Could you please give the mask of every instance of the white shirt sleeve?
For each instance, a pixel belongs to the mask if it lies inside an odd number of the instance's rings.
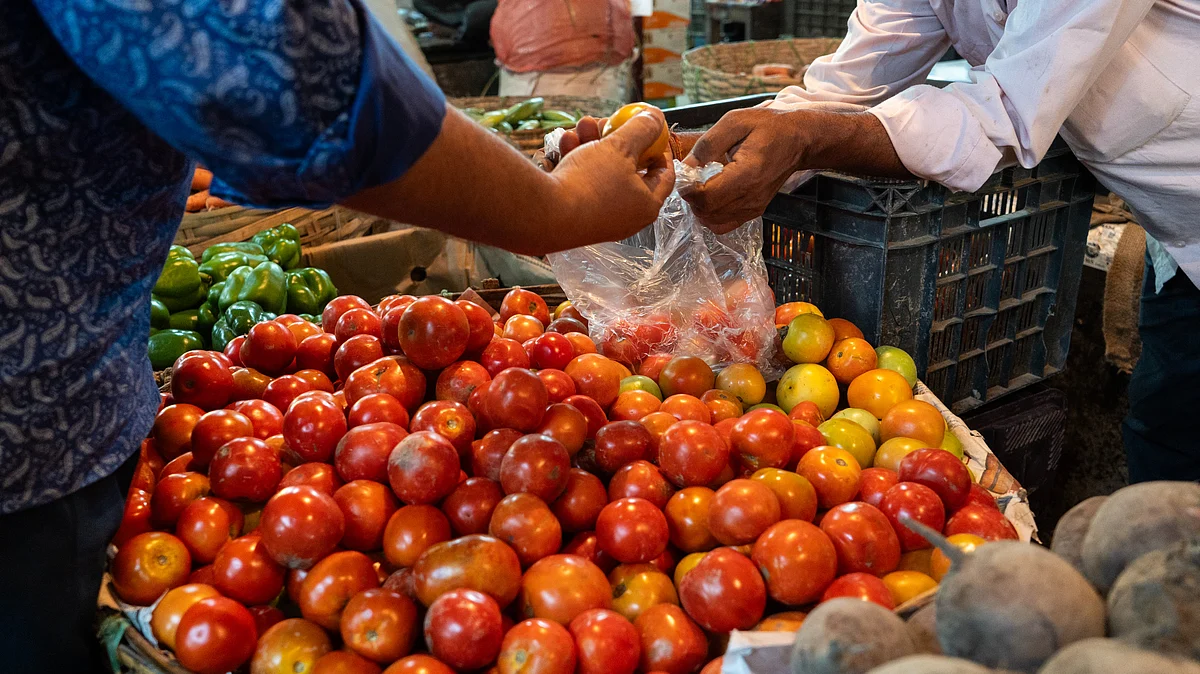
[[[972,70],[973,83],[955,83],[943,89],[918,84],[877,105],[871,112],[883,123],[903,164],[916,175],[935,180],[955,189],[971,191],[980,188],[1007,154],[1027,168],[1039,163],[1064,122],[1156,0],[1076,0],[1072,2],[1022,1],[1007,19],[1003,35],[983,66]]]

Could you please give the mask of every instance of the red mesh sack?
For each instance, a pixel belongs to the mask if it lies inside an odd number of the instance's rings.
[[[632,56],[635,41],[629,0],[500,0],[491,22],[490,35],[498,61],[509,70],[517,73],[589,66],[620,64]]]

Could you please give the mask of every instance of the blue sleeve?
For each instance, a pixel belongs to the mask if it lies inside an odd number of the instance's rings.
[[[199,0],[170,3],[153,0],[34,0],[47,24],[79,67],[156,133],[215,172],[213,194],[244,205],[278,208],[288,206],[323,207],[363,190],[398,178],[426,151],[442,127],[445,99],[436,85],[415,66],[358,0],[245,0],[240,3]]]

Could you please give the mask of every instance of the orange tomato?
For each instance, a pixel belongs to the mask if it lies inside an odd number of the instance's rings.
[[[757,626],[752,629],[755,631],[772,631],[795,632],[800,628],[807,614],[802,611],[786,611],[765,617]]]
[[[939,447],[944,437],[946,424],[940,412],[932,405],[923,401],[914,399],[895,404],[883,417],[880,424],[881,439],[886,440],[897,437],[912,438],[927,443],[926,447]]]
[[[677,394],[667,397],[657,410],[670,414],[680,420],[693,420],[708,423],[712,422],[712,414],[708,406],[697,397],[686,394]]]
[[[175,638],[180,620],[189,607],[206,598],[219,596],[219,592],[212,586],[198,583],[193,583],[180,586],[172,589],[165,594],[153,611],[151,619],[151,630],[157,640],[171,650],[175,650]]]
[[[932,577],[920,572],[908,570],[898,570],[887,574],[881,579],[890,592],[894,603],[898,606],[936,587],[938,583]]]
[[[874,369],[858,376],[850,384],[847,391],[847,401],[849,407],[864,409],[872,413],[878,419],[882,419],[895,404],[913,399],[912,389],[902,375],[891,370],[881,369]]]
[[[816,492],[812,484],[803,476],[791,471],[774,468],[763,468],[752,474],[751,479],[762,483],[774,492],[780,504],[782,519],[795,519],[811,522],[815,517],[818,505]]]
[[[965,553],[972,553],[980,546],[986,543],[986,540],[973,534],[956,534],[948,537],[947,541],[957,547]],[[940,582],[951,568],[951,560],[939,550],[933,550],[930,560],[931,575],[936,581]]]
[[[588,335],[580,333],[567,333],[566,336],[574,348],[576,356],[587,354],[593,354],[597,352],[596,346],[594,342]]]
[[[775,312],[775,324],[777,328],[787,326],[794,317],[807,313],[812,313],[823,317],[823,313],[813,304],[806,302],[789,302],[776,307]]]
[[[576,357],[566,366],[565,371],[573,380],[578,394],[585,395],[592,398],[603,408],[608,408],[618,397],[621,379],[623,379],[622,372],[612,360],[596,354],[585,354]]]
[[[676,587],[680,584],[684,576],[696,566],[699,562],[707,553],[707,551],[691,553],[683,557],[677,565],[673,574],[673,580]]]
[[[660,109],[647,103],[640,102],[625,105],[612,114],[608,119],[602,131],[602,138],[610,135],[630,120],[643,112],[650,112],[662,120],[662,127],[659,136],[655,141],[641,156],[638,163],[639,167],[645,167],[658,157],[664,155],[669,149],[669,133],[665,117]]]
[[[851,453],[839,448],[828,446],[813,448],[801,458],[796,472],[807,479],[815,489],[821,509],[827,509],[852,500],[858,492],[861,467]]]
[[[898,472],[900,463],[905,456],[919,449],[926,448],[927,444],[919,440],[902,437],[894,437],[882,443],[876,453],[873,463],[873,467],[885,468],[894,472]]]
[[[633,622],[648,608],[658,604],[667,604],[680,605],[676,589],[671,578],[651,564],[623,564],[616,567],[608,576],[612,598],[612,609]]]
[[[842,384],[849,384],[857,377],[875,368],[877,359],[875,350],[868,342],[860,338],[849,337],[836,342],[830,352],[825,366],[834,376],[837,381]]]
[[[833,327],[835,336],[835,343],[844,339],[851,338],[864,339],[864,333],[854,324],[846,319],[838,318],[829,319],[830,326]]]
[[[619,394],[608,415],[610,421],[633,420],[639,420],[649,414],[658,411],[661,404],[660,400],[650,392],[636,389],[626,391]]]
[[[920,550],[915,550],[903,553],[897,570],[900,571],[916,571],[928,576],[932,577],[931,556],[932,558],[933,548],[925,548]]]

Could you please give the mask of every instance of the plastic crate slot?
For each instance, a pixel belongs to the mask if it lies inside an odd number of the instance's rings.
[[[1018,278],[1020,274],[1020,261],[1006,263],[1004,267],[1001,280],[1001,300],[1015,299],[1018,295]]]
[[[1055,218],[1056,212],[1042,212],[1030,217],[1027,235],[1026,252],[1031,252],[1051,245],[1053,241]]]
[[[767,222],[765,227],[766,233],[766,241],[764,245],[768,257],[778,260],[786,260],[795,268],[812,270],[816,269],[815,260],[816,237],[812,234],[801,230],[783,226],[773,222]]]
[[[992,260],[994,233],[994,229],[985,229],[973,233],[970,237],[970,242],[968,262],[968,268],[975,269],[990,265]]]
[[[981,220],[1013,214],[1024,208],[1021,190],[1017,188],[1012,188],[1007,190],[984,195],[981,198]]]
[[[1050,255],[1044,254],[1034,257],[1028,258],[1025,262],[1025,273],[1023,294],[1043,288],[1046,284],[1049,269]]]
[[[820,300],[818,279],[811,275],[789,269],[777,263],[773,260],[766,260],[769,284],[774,291],[776,302],[781,304],[786,302],[805,301],[817,304]]]
[[[944,330],[931,333],[929,357],[930,365],[953,360],[957,355],[960,340],[959,335],[961,324],[948,325]]]
[[[958,273],[962,271],[963,237],[954,238],[942,241],[939,249],[938,272],[938,278],[941,279]]]
[[[1013,314],[1013,310],[1010,309],[997,312],[995,319],[989,328],[987,336],[987,343],[989,346],[997,344],[1002,341],[1009,339],[1009,327]]]
[[[954,381],[954,392],[951,399],[957,401],[972,398],[981,400],[984,392],[978,391],[975,381],[977,371],[982,360],[982,356],[975,356],[967,359],[960,360],[957,366]]]
[[[967,292],[964,312],[969,312],[985,306],[987,289],[992,275],[983,273],[970,276],[967,281]]]
[[[962,325],[962,335],[960,353],[964,354],[971,351],[983,349],[985,345],[984,340],[988,326],[993,319],[992,315],[976,316],[966,318]]]
[[[1026,219],[1019,219],[1006,223],[1007,237],[1005,252],[1005,259],[1009,260],[1018,258],[1024,254],[1024,230],[1026,223]]]
[[[948,389],[950,382],[950,376],[954,369],[954,362],[948,362],[936,370],[931,366],[923,380],[928,388],[940,399],[950,399],[950,392]]]
[[[1034,335],[1018,339],[1015,343],[1010,377],[1010,381],[1020,376],[1028,374],[1037,374],[1032,372],[1034,348],[1038,336]]]
[[[1011,342],[994,349],[989,349],[986,354],[988,365],[988,387],[1006,386],[1009,380],[1008,371],[1008,359],[1012,349]]]
[[[1019,334],[1036,327],[1040,327],[1039,323],[1041,302],[1035,299],[1020,306],[1017,310],[1017,316],[1016,333]]]
[[[962,280],[936,287],[933,317],[934,322],[947,320],[958,315],[959,311],[959,291]]]

